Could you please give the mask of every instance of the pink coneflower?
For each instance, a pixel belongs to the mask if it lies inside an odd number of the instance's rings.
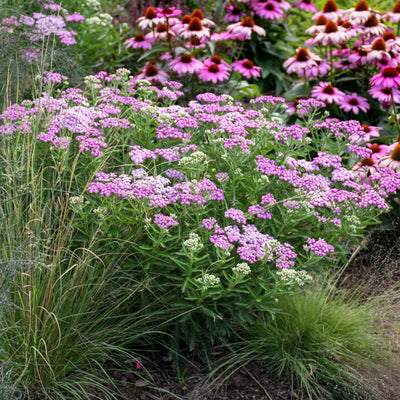
[[[243,60],[236,61],[232,63],[232,66],[234,70],[240,73],[248,79],[252,78],[252,77],[256,78],[260,77],[261,73],[261,67],[255,66],[253,62],[251,60],[247,59],[243,59]]]
[[[353,166],[352,170],[360,171],[371,168],[372,167],[376,167],[376,160],[374,160],[371,156],[370,158],[366,158],[362,160],[355,165]]]
[[[342,101],[345,93],[334,87],[330,83],[324,82],[320,82],[318,86],[315,86],[312,90],[311,95],[318,100],[326,102],[331,104],[333,103],[340,104]]]
[[[231,34],[230,32],[222,31],[220,32],[215,32],[210,36],[210,40],[213,41],[218,42],[216,41],[234,40],[237,38],[237,35]]]
[[[389,57],[385,55],[384,54],[380,60],[376,60],[376,64],[380,69],[381,70],[391,67],[392,68],[397,68],[397,67],[399,64],[397,60],[393,58],[389,58]]]
[[[143,70],[138,71],[138,72],[134,79],[135,81],[143,79],[153,82],[155,81],[162,82],[167,81],[169,78],[168,74],[164,71],[159,70],[156,65],[154,61],[149,61]]]
[[[223,81],[228,79],[230,74],[229,75],[229,70],[221,64],[217,64],[214,63],[210,64],[205,64],[202,69],[198,72],[199,77],[203,82],[211,81],[215,84],[219,81]]]
[[[169,39],[174,37],[175,35],[169,28],[166,23],[159,23],[156,28],[154,32],[150,32],[145,35],[146,39],[148,37],[153,37],[158,40],[165,41]]]
[[[378,162],[378,165],[382,167],[388,167],[392,168],[395,172],[399,172],[400,170],[400,143],[394,143],[394,144],[390,146],[391,153],[387,156],[380,158]]]
[[[137,23],[140,29],[144,30],[148,28],[152,28],[157,25],[160,21],[160,18],[158,18],[154,8],[152,7],[148,7],[145,12],[144,16],[137,19]]]
[[[372,87],[372,88],[368,90],[369,94],[385,107],[389,107],[391,105],[392,101],[392,92],[393,94],[393,100],[396,104],[400,104],[400,92],[397,88],[392,88]]]
[[[365,0],[360,0],[355,6],[355,7],[350,9],[346,11],[347,17],[355,24],[361,24],[368,20],[372,15],[373,11]]]
[[[367,63],[367,58],[368,52],[360,48],[354,48],[353,47],[352,52],[348,57],[348,61],[353,64],[360,65],[368,64]]]
[[[205,18],[203,13],[200,9],[196,9],[192,12],[191,16],[192,18],[196,17],[200,19],[200,20],[204,27],[211,28],[215,27],[215,23],[211,20],[207,18]]]
[[[198,17],[192,17],[188,25],[183,26],[179,32],[179,35],[186,40],[190,40],[195,37],[200,39],[204,37],[209,37],[210,33],[209,29],[204,27],[201,21]]]
[[[338,9],[336,4],[334,0],[328,0],[325,4],[323,10],[319,12],[315,13],[312,19],[317,19],[322,15],[324,15],[328,20],[335,21],[339,19],[342,15],[343,14],[343,10]]]
[[[374,126],[371,126],[364,124],[361,125],[362,130],[354,133],[349,136],[349,140],[352,144],[356,143],[369,142],[371,141],[371,137],[378,137],[380,136],[380,132],[379,132],[382,128]]]
[[[239,34],[244,36],[250,39],[252,34],[252,32],[254,32],[259,35],[263,36],[267,35],[265,31],[262,27],[255,25],[254,20],[250,17],[244,17],[243,21],[227,26],[227,31],[233,34]]]
[[[239,22],[241,18],[246,16],[246,13],[239,8],[236,4],[232,5],[233,4],[227,4],[225,7],[227,14],[224,16],[223,21],[230,22]]]
[[[227,69],[230,70],[232,69],[230,64],[225,61],[218,55],[215,55],[209,59],[204,60],[203,63],[204,65],[208,65],[213,64],[221,65]]]
[[[327,72],[331,70],[331,67],[327,61],[321,60],[322,61],[317,61],[317,65],[311,67],[305,71],[306,75],[306,78],[309,79],[317,77],[321,77],[325,75],[326,75]]]
[[[371,87],[372,86],[378,86],[382,88],[398,88],[400,85],[400,79],[399,72],[396,68],[392,68],[388,67],[390,68],[385,68],[382,72],[378,74],[373,76],[370,80]]]
[[[152,47],[151,43],[156,39],[152,37],[145,37],[141,34],[139,33],[134,36],[134,37],[127,40],[126,40],[125,44],[126,48],[131,48],[129,47],[136,48],[140,48],[146,50],[148,50],[152,48]]]
[[[387,48],[385,40],[382,38],[378,38],[374,40],[374,42],[370,45],[366,45],[362,47],[362,49],[368,52],[367,57],[367,59],[368,63],[372,64],[376,62],[376,60],[380,60],[384,56],[386,56],[389,60],[391,57],[391,55],[388,48]]]
[[[306,70],[314,66],[317,66],[317,61],[321,61],[321,58],[317,55],[304,48],[299,47],[296,51],[296,55],[290,58],[283,63],[283,67],[287,69],[287,74],[296,73],[300,77],[304,76]]]
[[[309,12],[317,12],[317,7],[310,1],[312,0],[302,0],[299,2],[297,2],[293,4],[293,6],[302,10]]]
[[[156,7],[155,12],[158,18],[174,18],[181,14],[183,12],[180,10],[174,8],[176,7],[169,7],[167,8],[157,8]]]
[[[363,34],[367,36],[371,36],[374,37],[383,35],[388,29],[388,28],[385,24],[381,23],[378,19],[377,14],[374,14],[362,25],[363,29]]]
[[[339,20],[338,22],[338,26],[341,26],[346,31],[348,38],[356,38],[359,33],[361,32],[361,28],[357,26],[355,28],[353,25],[350,21],[345,21]]]
[[[314,35],[316,34],[324,31],[326,23],[328,22],[328,19],[323,15],[321,15],[316,21],[315,25],[312,26],[306,30],[306,33],[310,35]]]
[[[339,106],[342,109],[346,112],[350,112],[351,111],[357,115],[361,109],[363,112],[367,112],[367,111],[370,107],[370,106],[367,100],[363,97],[358,96],[356,92],[351,95],[344,95],[341,102]]]
[[[397,1],[394,6],[391,12],[388,12],[384,14],[385,19],[386,18],[390,18],[390,20],[393,24],[394,23],[400,22],[400,1]]]
[[[186,14],[186,15],[183,16],[180,21],[172,26],[171,29],[176,35],[178,35],[180,30],[181,30],[189,24],[191,20],[191,16]]]
[[[335,69],[339,69],[343,71],[346,71],[357,68],[357,64],[354,64],[352,63],[347,59],[346,58],[339,61],[335,61],[333,62],[333,66]]]
[[[336,22],[332,21],[328,21],[325,26],[324,31],[317,34],[313,41],[314,44],[321,44],[325,46],[328,46],[332,44],[338,44],[343,42],[348,39],[348,35],[345,28],[339,27],[337,26]]]
[[[206,43],[209,39],[205,36],[201,37],[203,38],[194,37],[189,41],[184,43],[187,48],[204,48],[206,47]]]
[[[278,6],[276,2],[270,0],[264,3],[259,3],[259,6],[255,7],[254,12],[259,16],[266,19],[279,19],[283,17],[284,13],[280,7]]]
[[[276,4],[280,9],[284,11],[288,11],[292,6],[291,4],[284,0],[269,0],[272,2]],[[264,2],[264,0],[259,0],[261,1],[256,1],[253,6],[254,8],[258,7],[258,4],[262,5]]]
[[[397,55],[400,53],[400,38],[395,35],[393,31],[387,31],[383,36],[382,38],[386,43],[391,52]]]
[[[170,61],[169,65],[173,71],[177,72],[178,74],[191,73],[191,74],[199,72],[202,68],[203,66],[202,62],[194,58],[189,54],[186,53],[181,56],[171,61]]]
[[[366,146],[372,151],[371,158],[376,162],[383,157],[384,157],[390,154],[390,146],[381,144],[376,144],[366,143]]]

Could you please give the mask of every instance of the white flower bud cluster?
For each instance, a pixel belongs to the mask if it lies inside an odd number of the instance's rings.
[[[360,229],[361,225],[361,223],[358,217],[355,215],[347,214],[349,215],[345,215],[344,218],[349,225],[348,229],[350,230],[348,231],[356,232]]]
[[[181,158],[178,163],[182,166],[204,166],[206,162],[207,158],[206,154],[201,151],[195,151],[189,156]]]
[[[101,80],[97,78],[93,75],[89,75],[89,76],[84,77],[84,82],[87,87],[90,88],[100,89],[102,87],[101,82]]]
[[[200,283],[202,285],[203,289],[204,290],[219,285],[221,279],[212,274],[207,274],[207,273],[201,278],[197,278],[196,281]]]
[[[238,263],[237,266],[232,268],[233,271],[240,275],[247,275],[251,273],[251,269],[247,263]]]
[[[195,233],[191,232],[189,235],[189,239],[185,240],[183,243],[184,247],[189,251],[192,252],[196,252],[200,250],[204,247],[203,243],[201,242],[201,238]]]
[[[106,217],[107,213],[107,208],[105,207],[98,207],[93,210],[93,211],[97,216],[100,219],[104,219]]]
[[[86,0],[86,5],[94,8],[100,8],[100,2],[97,0]]]
[[[131,72],[128,69],[124,68],[118,68],[116,72],[116,76],[122,79],[124,82],[128,80],[134,78],[131,76]]]
[[[305,270],[299,270],[299,271],[289,268],[285,268],[277,272],[277,276],[278,274],[280,276],[282,281],[288,283],[294,283],[298,285],[299,286],[304,286],[304,284],[312,280],[312,276],[308,274]]]
[[[100,13],[97,15],[86,19],[86,23],[90,26],[97,26],[108,27],[112,26],[112,22],[113,18],[110,14],[106,13]]]

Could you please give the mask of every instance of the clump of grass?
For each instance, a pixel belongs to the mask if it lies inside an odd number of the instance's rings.
[[[54,399],[117,398],[118,388],[104,369],[104,363],[109,360],[115,363],[138,359],[138,353],[157,330],[157,313],[150,314],[145,307],[140,307],[138,299],[145,289],[146,282],[136,280],[122,269],[125,255],[101,252],[98,237],[102,221],[95,223],[85,236],[78,229],[83,222],[73,198],[84,199],[87,175],[96,173],[96,166],[88,165],[84,173],[75,168],[79,155],[65,153],[62,157],[54,152],[48,152],[34,138],[40,129],[40,114],[31,134],[0,135],[0,271],[0,393],[24,393],[27,398]],[[12,365],[7,370],[2,374],[4,365]],[[90,392],[97,393],[99,397],[90,396]],[[7,395],[0,399],[14,399]]]
[[[309,288],[295,294],[283,296],[276,300],[278,310],[272,320],[262,321],[241,333],[243,339],[237,343],[227,345],[231,352],[225,360],[221,360],[218,364],[193,392],[193,398],[201,398],[205,392],[215,392],[229,376],[252,362],[259,362],[272,378],[287,379],[291,382],[292,390],[298,398],[310,400],[359,400],[385,399],[383,391],[387,391],[384,382],[388,373],[395,380],[399,370],[396,354],[399,350],[398,343],[392,338],[399,336],[400,326],[396,309],[400,301],[400,296],[398,288],[391,289],[382,295],[365,298],[363,286],[355,290],[346,289],[333,285],[334,279],[318,279]]]
[[[378,395],[372,376],[378,374],[382,366],[388,366],[394,359],[387,334],[388,330],[399,330],[394,321],[395,314],[393,304],[400,297],[394,291],[378,297],[372,297],[362,301],[362,290],[351,291],[332,286],[327,282],[320,280],[301,293],[280,298],[278,303],[280,310],[274,319],[265,325],[260,323],[250,330],[251,337],[248,342],[248,348],[252,358],[262,361],[268,371],[279,376],[287,376],[295,387],[300,387],[305,399],[370,399]]]

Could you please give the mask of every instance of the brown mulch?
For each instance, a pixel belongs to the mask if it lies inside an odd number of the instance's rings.
[[[207,376],[208,370],[204,365],[198,365],[192,360],[182,363],[181,368],[185,371],[184,376],[181,380],[177,379],[177,372],[173,361],[163,356],[162,363],[157,369],[149,371],[151,379],[147,379],[145,374],[141,377],[133,373],[122,374],[120,370],[116,370],[114,377],[121,382],[120,388],[122,395],[121,400],[174,400],[178,399],[191,400],[299,400],[299,394],[292,390],[290,384],[287,380],[274,378],[267,375],[260,365],[252,362],[233,373],[217,386],[216,383],[204,384],[203,380]]]

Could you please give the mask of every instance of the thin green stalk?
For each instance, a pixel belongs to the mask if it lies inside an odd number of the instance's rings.
[[[393,91],[392,87],[390,91],[391,94],[392,106],[395,119],[398,132],[398,141],[400,141],[400,125],[398,116],[394,100]]]

